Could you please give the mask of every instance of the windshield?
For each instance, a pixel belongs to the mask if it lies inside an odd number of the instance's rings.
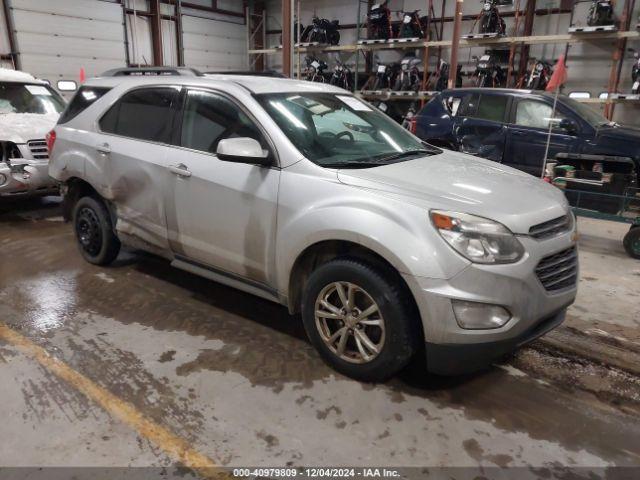
[[[328,93],[280,93],[257,95],[258,100],[299,151],[308,159],[321,166],[331,168],[368,168],[411,159],[421,155],[440,153],[438,149],[422,142],[385,115],[367,104],[352,96]]]
[[[611,123],[608,119],[595,110],[590,107],[571,98],[565,96],[564,103],[578,114],[582,118],[586,121],[592,126],[595,127]]]
[[[0,82],[0,114],[19,113],[44,114],[60,114],[64,108],[64,102],[60,95],[47,85],[39,84],[28,84],[9,82]]]

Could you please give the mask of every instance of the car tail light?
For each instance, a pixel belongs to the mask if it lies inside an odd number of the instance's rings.
[[[409,130],[412,134],[416,134],[417,128],[417,120],[414,116],[409,122]]]
[[[55,130],[51,130],[46,136],[46,140],[48,152],[50,157],[56,140],[56,134]]]

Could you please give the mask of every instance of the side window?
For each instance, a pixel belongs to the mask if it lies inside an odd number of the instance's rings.
[[[474,117],[486,120],[498,122],[503,122],[505,117],[506,110],[509,97],[504,95],[496,95],[486,94],[481,96],[476,113]]]
[[[181,139],[180,145],[192,149],[210,153],[215,153],[219,142],[224,139],[238,137],[250,137],[260,142],[264,149],[268,147],[259,129],[243,111],[231,101],[220,95],[203,91],[191,90],[187,94],[182,124]]]
[[[477,110],[479,98],[479,94],[467,94],[463,99],[460,107],[458,110],[458,116],[465,117],[474,116]]]
[[[60,117],[58,123],[63,124],[70,121],[86,109],[110,90],[110,88],[104,87],[100,87],[82,86],[76,93]]]
[[[454,96],[450,96],[444,99],[444,104],[445,108],[450,114],[450,115],[455,117],[459,109],[462,99],[461,97]]]
[[[159,88],[155,87],[134,90],[124,95],[100,120],[100,127],[102,131],[133,138],[157,142],[169,143],[172,129],[172,119],[173,115],[172,106],[177,97],[178,89],[171,87]]]
[[[558,123],[564,116],[557,112],[553,116],[553,110],[551,106],[543,102],[532,100],[523,100],[518,102],[516,109],[516,116],[515,123],[520,126],[536,128],[543,128],[548,129],[550,121]]]

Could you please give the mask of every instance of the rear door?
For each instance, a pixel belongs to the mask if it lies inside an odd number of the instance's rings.
[[[464,100],[460,106],[456,120],[455,132],[461,151],[502,163],[506,139],[506,123],[511,99],[509,95],[498,93],[474,93]]]
[[[547,158],[552,159],[560,152],[573,152],[577,148],[578,142],[577,132],[569,132],[559,128],[559,124],[562,119],[568,118],[568,114],[562,111],[559,104],[554,114],[552,103],[543,100],[527,98],[520,98],[515,100],[512,108],[511,123],[508,130],[504,163],[536,176],[541,176],[544,163],[544,159],[549,133],[550,122],[553,126],[550,138]]]
[[[174,108],[181,88],[168,86],[135,88],[124,94],[99,120],[99,132],[95,138],[93,162],[86,164],[86,176],[101,186],[103,190],[109,193],[117,208],[118,219],[115,230],[140,239],[149,244],[164,250],[169,249],[164,199],[168,178],[167,147],[173,130]]]

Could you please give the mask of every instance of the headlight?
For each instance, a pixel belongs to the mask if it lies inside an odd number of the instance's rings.
[[[513,263],[519,260],[524,254],[524,248],[512,232],[500,223],[484,218],[467,214],[438,211],[430,211],[431,221],[442,237],[454,250],[472,262],[486,264]]]

